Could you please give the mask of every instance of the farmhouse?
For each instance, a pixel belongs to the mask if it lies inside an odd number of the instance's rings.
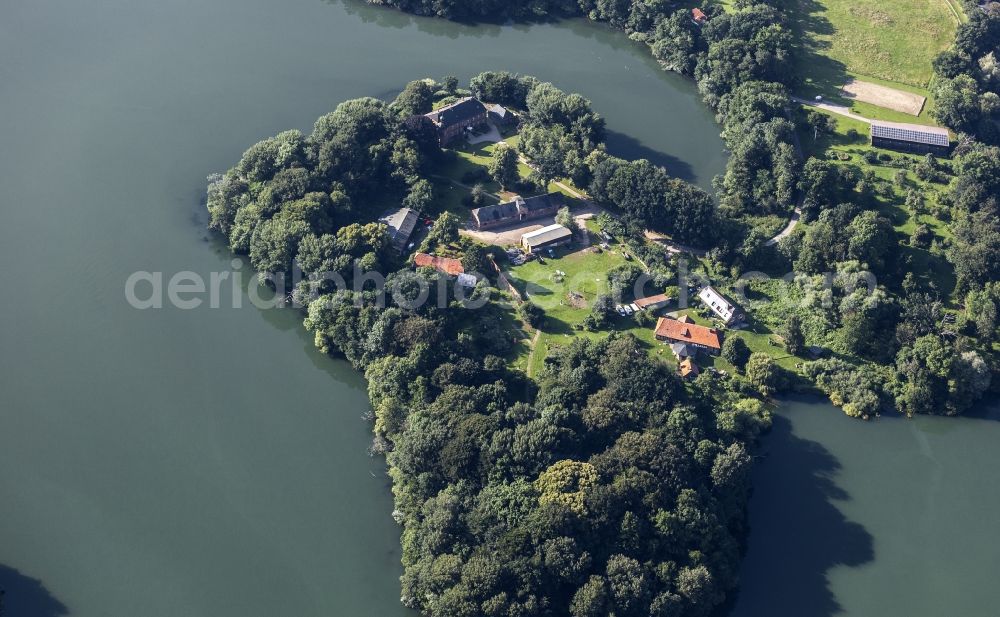
[[[871,145],[877,147],[915,153],[930,153],[938,155],[947,156],[950,150],[950,139],[948,130],[944,128],[901,123],[872,120],[870,129]]]
[[[481,102],[472,97],[467,97],[424,115],[436,126],[440,145],[444,146],[461,136],[465,130],[479,127],[485,124],[487,120],[487,109]]]
[[[535,231],[521,235],[521,243],[524,249],[531,253],[541,249],[551,248],[565,244],[571,241],[572,237],[572,232],[564,226],[557,224],[553,224]]]
[[[410,237],[418,221],[418,213],[414,210],[406,207],[385,212],[379,220],[387,226],[390,242],[398,251],[403,251],[406,247]]]
[[[658,310],[664,307],[669,303],[670,299],[666,294],[659,294],[642,298],[637,298],[634,303],[640,309],[653,311]]]
[[[526,199],[519,197],[513,201],[494,205],[486,206],[472,210],[472,222],[478,230],[489,229],[509,224],[531,220],[554,215],[565,203],[562,193],[555,192],[550,194],[531,197]]]
[[[671,344],[672,350],[675,343],[679,343],[688,347],[685,351],[686,355],[690,355],[690,349],[702,350],[715,354],[721,350],[721,339],[717,330],[694,324],[686,324],[671,318],[661,317],[658,321],[654,332],[656,339]]]
[[[447,275],[456,277],[458,284],[464,287],[475,287],[479,281],[475,275],[464,273],[464,267],[460,260],[452,258],[436,256],[420,252],[414,255],[413,262],[415,267],[429,267]]]
[[[699,299],[707,306],[727,325],[742,319],[743,315],[739,307],[728,300],[712,286],[707,286],[699,292]]]
[[[420,252],[414,255],[413,259],[415,267],[430,267],[448,275],[455,276],[464,273],[464,268],[460,260],[451,258],[435,256]]]

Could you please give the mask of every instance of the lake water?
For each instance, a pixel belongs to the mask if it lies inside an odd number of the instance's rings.
[[[753,475],[755,491],[750,503],[751,534],[742,572],[743,588],[729,617],[823,617],[836,615],[865,616],[880,615],[989,617],[999,614],[1000,530],[997,525],[1000,500],[1000,406],[994,400],[968,418],[923,417],[910,420],[895,415],[867,423],[849,418],[831,405],[811,399],[791,399],[780,408]]]
[[[201,202],[207,172],[225,170],[253,142],[292,126],[308,130],[314,119],[348,97],[388,96],[412,78],[453,74],[464,80],[485,69],[507,69],[536,75],[589,97],[608,120],[610,149],[623,156],[652,158],[677,175],[707,186],[726,161],[717,128],[688,81],[660,72],[644,50],[621,36],[580,20],[554,25],[473,28],[379,10],[355,2],[327,4],[316,0],[6,0],[0,13],[0,277],[5,299],[0,327],[0,571],[6,615],[161,616],[181,614],[218,617],[410,615],[398,605],[399,543],[383,461],[369,457],[364,382],[348,365],[317,354],[296,313],[250,308],[137,311],[124,302],[124,281],[137,270],[208,273],[228,269],[232,256],[207,234]],[[761,598],[798,580],[792,601],[820,611],[838,605],[857,615],[902,605],[913,615],[941,615],[939,597],[971,615],[998,596],[982,577],[998,571],[988,513],[998,505],[995,478],[1000,423],[984,420],[851,422],[820,404],[796,403],[768,440],[769,455],[757,470],[747,581],[736,611],[758,616]],[[803,573],[790,556],[798,546],[809,560]]]

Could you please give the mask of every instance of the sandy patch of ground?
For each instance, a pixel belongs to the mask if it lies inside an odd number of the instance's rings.
[[[842,93],[845,97],[915,116],[919,115],[925,103],[925,97],[912,93],[868,82],[856,80],[851,80],[842,87]]]

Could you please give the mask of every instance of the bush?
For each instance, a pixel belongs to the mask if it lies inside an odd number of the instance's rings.
[[[732,336],[727,338],[724,342],[721,353],[722,357],[740,371],[744,370],[751,355],[751,351],[746,343],[742,338]]]
[[[538,329],[543,325],[545,318],[545,314],[544,309],[529,301],[521,303],[518,307],[518,313],[525,323],[534,328]]]
[[[913,231],[910,238],[910,245],[916,248],[926,249],[929,248],[934,235],[928,225],[924,224],[920,224]]]
[[[764,396],[770,396],[785,389],[788,384],[784,369],[777,365],[772,357],[762,352],[753,352],[748,360],[745,371],[747,380]]]

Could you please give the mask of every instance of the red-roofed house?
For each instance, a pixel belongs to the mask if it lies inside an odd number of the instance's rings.
[[[654,332],[657,340],[673,343],[680,343],[712,353],[718,353],[721,349],[721,339],[717,329],[709,328],[695,324],[687,324],[671,318],[661,317],[658,321]]]
[[[414,256],[414,265],[417,267],[431,267],[443,273],[455,276],[464,273],[464,268],[460,260],[451,258],[435,256],[424,253],[416,253]]]
[[[707,22],[708,18],[706,14],[699,8],[693,8],[691,12],[692,14],[692,20],[695,24],[700,26]]]

